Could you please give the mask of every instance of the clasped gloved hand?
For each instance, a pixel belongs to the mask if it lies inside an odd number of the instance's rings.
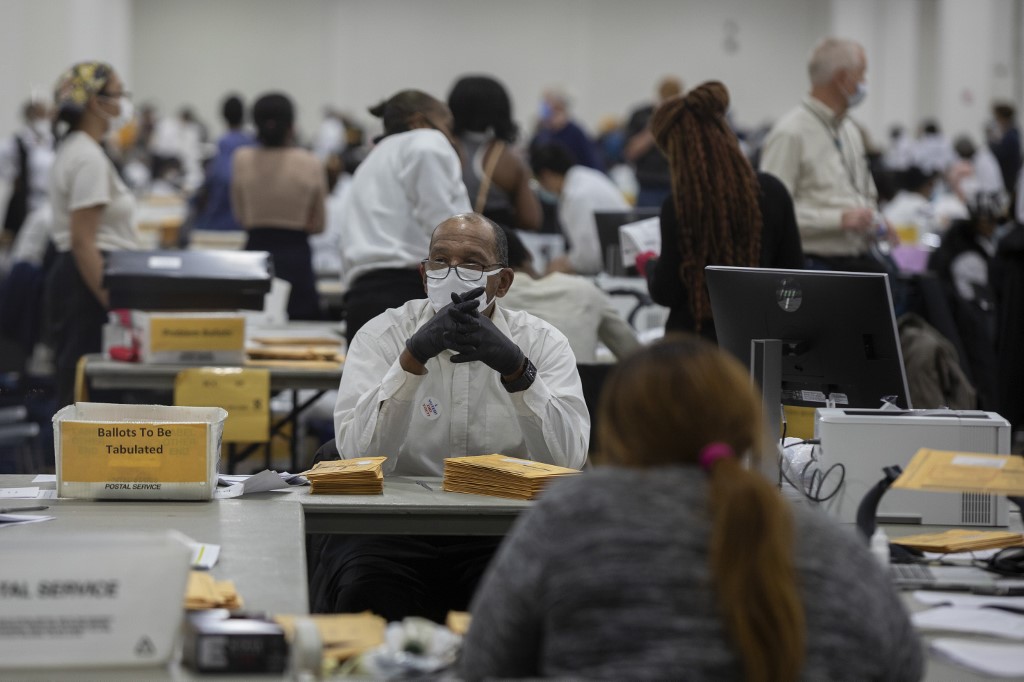
[[[452,349],[455,342],[455,333],[459,331],[460,324],[469,329],[470,325],[453,317],[452,312],[456,311],[465,316],[474,314],[480,302],[475,299],[484,291],[484,287],[478,287],[462,295],[452,294],[452,303],[447,305],[440,310],[407,340],[406,347],[409,352],[420,364],[424,364],[431,358],[435,357],[446,349]]]
[[[455,343],[447,347],[459,354],[451,358],[452,363],[461,363],[480,361],[497,371],[503,376],[511,376],[520,370],[524,363],[525,356],[522,350],[509,338],[499,331],[490,319],[475,310],[465,311],[452,309],[451,317],[458,322],[458,326],[452,337]]]

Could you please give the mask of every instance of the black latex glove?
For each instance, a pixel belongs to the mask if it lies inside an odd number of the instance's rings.
[[[455,335],[459,330],[460,323],[467,332],[473,325],[467,322],[475,312],[480,303],[476,298],[484,291],[484,287],[478,287],[461,296],[452,293],[452,302],[440,310],[407,340],[406,347],[410,353],[420,364],[424,364],[447,348],[452,348],[455,343]],[[464,316],[460,321],[451,315],[454,310]]]
[[[454,344],[447,347],[459,354],[450,358],[453,363],[480,361],[497,371],[503,376],[514,375],[523,365],[525,356],[521,349],[509,338],[499,331],[490,319],[475,310],[469,311],[453,310],[450,316],[458,322],[458,326],[452,336]]]

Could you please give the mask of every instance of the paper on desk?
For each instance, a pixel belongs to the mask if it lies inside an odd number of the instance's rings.
[[[940,638],[931,642],[931,649],[958,664],[987,675],[1019,678],[1024,676],[1024,646],[1018,644],[994,643],[948,638]]]
[[[968,607],[940,606],[912,614],[912,621],[915,626],[922,629],[986,635],[1024,641],[1024,616],[994,609],[984,609]]]
[[[0,528],[14,527],[13,526],[46,521],[54,519],[56,517],[45,515],[15,514],[0,514]]]
[[[897,480],[892,484],[892,488],[933,491],[956,492],[973,491],[995,494],[1018,495],[1024,494],[1024,458],[1018,456],[936,450],[927,448],[920,448]]]
[[[623,265],[627,267],[635,266],[637,256],[641,253],[651,251],[660,255],[661,245],[660,218],[653,217],[640,221],[622,225],[619,229],[619,239]]]
[[[33,487],[24,487],[0,488],[0,499],[32,499],[36,498],[39,492],[39,486],[35,486]]]
[[[189,544],[192,551],[190,562],[193,569],[211,569],[216,563],[219,557],[220,545],[190,541]]]
[[[35,499],[57,499],[57,490],[40,490]]]
[[[31,483],[41,483],[56,482],[56,474],[37,474]]]
[[[232,475],[219,475],[219,481],[228,483],[229,485],[217,489],[214,494],[214,499],[228,499],[247,494],[285,489],[289,487],[278,473],[270,470],[266,470],[250,476]]]
[[[1024,597],[1014,596],[982,595],[959,592],[949,592],[933,590],[920,590],[913,592],[913,597],[922,604],[933,606],[944,604],[952,606],[967,608],[979,608],[983,606],[998,605],[1024,608]]]

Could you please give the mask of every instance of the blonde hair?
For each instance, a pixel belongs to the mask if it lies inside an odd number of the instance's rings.
[[[670,335],[622,361],[606,380],[599,407],[597,460],[625,466],[640,467],[698,463],[701,451],[711,443],[724,443],[736,454],[716,460],[710,467],[709,501],[712,521],[709,555],[710,573],[721,615],[742,663],[745,679],[751,682],[797,679],[805,657],[805,619],[794,566],[792,518],[780,494],[762,475],[744,467],[738,455],[749,452],[756,456],[761,442],[761,401],[750,383],[749,374],[736,360],[716,347],[692,335]]]
[[[860,44],[853,40],[829,37],[823,40],[814,48],[808,63],[808,72],[812,86],[820,86],[827,85],[839,70],[849,70],[857,68],[864,59],[864,50]]]

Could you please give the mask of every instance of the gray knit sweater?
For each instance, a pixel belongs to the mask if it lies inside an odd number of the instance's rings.
[[[555,483],[540,502],[519,520],[490,567],[471,608],[473,619],[463,647],[462,673],[469,681],[487,677],[568,676],[596,679],[742,680],[738,657],[718,615],[708,567],[709,518],[707,477],[697,468],[680,466],[643,470],[606,467]],[[814,510],[795,509],[796,558],[807,623],[807,654],[801,680],[816,681],[919,680],[922,674],[921,646],[894,588],[852,529],[838,526]]]

